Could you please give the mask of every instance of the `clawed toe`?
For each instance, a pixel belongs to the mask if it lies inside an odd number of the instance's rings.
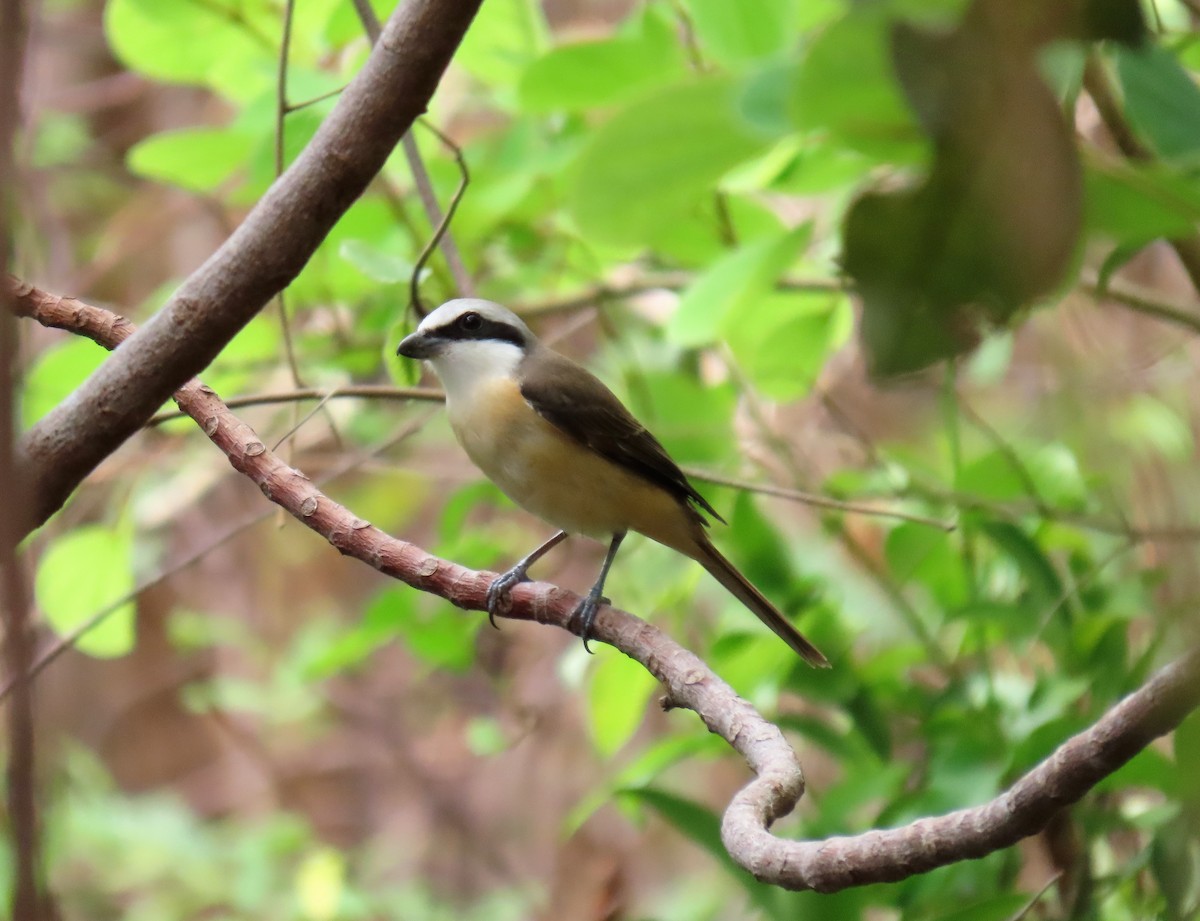
[[[487,610],[490,623],[494,628],[499,629],[495,619],[498,614],[505,613],[511,606],[510,594],[513,587],[527,580],[524,569],[516,568],[501,575],[494,580],[489,587],[487,595]]]
[[[578,625],[580,635],[583,641],[585,652],[592,653],[589,643],[593,626],[600,606],[604,604],[611,604],[605,596],[596,596],[589,594],[581,602],[572,614],[571,622]]]

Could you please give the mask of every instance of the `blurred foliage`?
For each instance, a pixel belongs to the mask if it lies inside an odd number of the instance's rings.
[[[1131,525],[1196,521],[1195,347],[1173,328],[1163,337],[1108,309],[1072,307],[1081,277],[1108,279],[1164,250],[1161,240],[1195,234],[1200,215],[1200,50],[1185,3],[923,0],[652,0],[600,26],[584,9],[572,28],[552,24],[534,0],[487,0],[429,115],[462,145],[472,178],[452,230],[481,294],[532,312],[583,297],[602,312],[595,336],[548,318],[683,463],[956,522],[958,528],[813,512],[729,488],[701,487],[730,523],[715,539],[836,663],[828,674],[807,669],[694,566],[652,543],[631,537],[607,589],[619,605],[654,619],[787,730],[811,770],[808,796],[780,833],[811,838],[893,825],[987,800],[1144,680],[1153,666],[1194,638],[1195,542],[1160,539]],[[641,882],[629,917],[1010,919],[1056,871],[1065,875],[1028,918],[1192,918],[1200,907],[1196,773],[1200,768],[1200,726],[1194,716],[1167,746],[1149,748],[1063,819],[1060,837],[894,884],[826,896],[768,890],[731,865],[716,836],[733,757],[689,717],[651,718],[653,680],[607,648],[591,658],[565,637],[551,666],[555,687],[587,729],[563,772],[579,782],[554,822],[569,835],[607,811],[651,835],[659,822],[700,847],[687,865],[634,849]],[[191,677],[178,697],[192,715],[247,721],[264,746],[338,748],[332,690],[375,674],[379,658],[399,646],[423,712],[414,733],[449,727],[479,769],[538,743],[504,709],[520,678],[494,651],[524,636],[507,622],[499,639],[441,601],[354,572],[337,582],[308,536],[257,538],[240,575],[172,613],[167,642],[179,658],[234,656],[237,666]],[[31,148],[50,206],[80,229],[69,245],[76,263],[106,265],[124,230],[112,213],[125,185],[172,187],[234,222],[307,142],[369,50],[346,0],[297,2],[288,63],[284,137],[275,139],[281,3],[107,0],[103,25],[112,54],[167,100],[186,89],[212,102],[193,124],[155,124],[127,146],[119,182],[95,165],[93,126],[72,112],[42,112]],[[73,753],[57,766],[48,818],[52,882],[67,918],[527,918],[549,895],[504,885],[469,898],[441,880],[405,880],[385,844],[337,849],[290,809],[203,818],[172,794],[123,795],[88,757]],[[137,442],[136,477],[85,489],[40,540],[36,595],[48,625],[65,633],[164,569],[186,533],[205,534],[224,466],[191,425],[172,425]],[[307,386],[416,379],[392,354],[405,328],[408,275],[431,231],[399,152],[286,292],[292,347]],[[295,463],[306,471],[324,447],[364,458],[397,436],[397,418],[422,433],[389,456],[412,469],[334,480],[334,494],[372,522],[469,566],[501,566],[540,538],[489,484],[464,482],[443,421],[378,401],[332,400],[301,427]],[[290,386],[278,312],[267,310],[232,342],[204,377],[225,396]],[[31,361],[22,411],[28,424],[66,397],[102,359],[92,344],[64,338]],[[1080,89],[1088,58],[1111,83],[1149,159],[1125,161],[1108,146]],[[127,603],[78,644],[90,656],[121,656],[140,640]],[[421,129],[415,135],[443,204],[460,182],[452,153]],[[232,594],[288,623],[284,636],[218,613]],[[246,412],[260,432],[281,438],[302,418],[280,406]],[[149,315],[179,278],[151,278],[122,313]],[[429,303],[456,293],[440,256],[421,280]],[[857,368],[910,376],[907,391],[871,390]],[[452,682],[484,676],[494,712]],[[511,800],[535,808],[526,778]],[[862,301],[858,338],[850,287]]]

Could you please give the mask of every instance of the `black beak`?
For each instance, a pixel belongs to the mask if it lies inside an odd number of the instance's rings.
[[[435,343],[427,336],[419,332],[414,332],[403,339],[397,349],[397,355],[413,359],[423,359],[432,357],[436,351]]]

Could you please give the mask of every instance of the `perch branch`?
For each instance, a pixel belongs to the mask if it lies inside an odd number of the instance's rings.
[[[623,611],[605,605],[597,617],[592,638],[611,645],[643,665],[665,686],[669,705],[691,709],[746,760],[756,777],[733,797],[722,821],[722,838],[732,858],[762,881],[787,888],[831,892],[868,883],[895,881],[965,859],[976,859],[1042,830],[1057,811],[1074,802],[1156,738],[1172,730],[1200,701],[1200,652],[1191,653],[1165,668],[1085,731],[1072,738],[1000,796],[983,805],[917,821],[901,828],[817,841],[790,841],[770,835],[769,826],[794,808],[805,790],[799,761],[780,731],[711,671],[703,661],[652,626]],[[339,550],[417,589],[435,594],[464,609],[482,611],[494,573],[470,570],[385,534],[320,492],[306,475],[284,462],[204,384],[192,379],[175,394],[175,400],[239,471],[256,483],[266,496]],[[111,348],[130,337],[133,325],[110,312],[21,285],[10,294],[18,313],[50,326],[80,333]],[[508,616],[571,629],[579,596],[546,583],[524,583],[514,588]]]
[[[79,389],[38,423],[20,441],[18,462],[30,485],[33,518],[20,526],[24,533],[42,523],[102,460],[143,425],[166,399],[206,365],[248,321],[298,274],[308,258],[385,162],[396,143],[425,108],[481,0],[410,0],[398,6],[360,73],[349,84],[309,145],[258,203],[230,238],[188,279],[137,334],[137,344],[109,358]]]

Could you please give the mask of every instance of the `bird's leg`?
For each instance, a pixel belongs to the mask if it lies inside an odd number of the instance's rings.
[[[520,560],[517,564],[494,580],[489,587],[487,595],[487,609],[492,626],[499,628],[494,618],[513,587],[527,580],[527,570],[538,560],[568,536],[567,531],[560,531]]]
[[[590,653],[591,651],[588,645],[592,628],[599,606],[607,601],[602,594],[605,581],[616,554],[627,533],[620,532],[613,535],[598,578],[584,599],[572,614],[572,620],[578,620],[585,650]]]

